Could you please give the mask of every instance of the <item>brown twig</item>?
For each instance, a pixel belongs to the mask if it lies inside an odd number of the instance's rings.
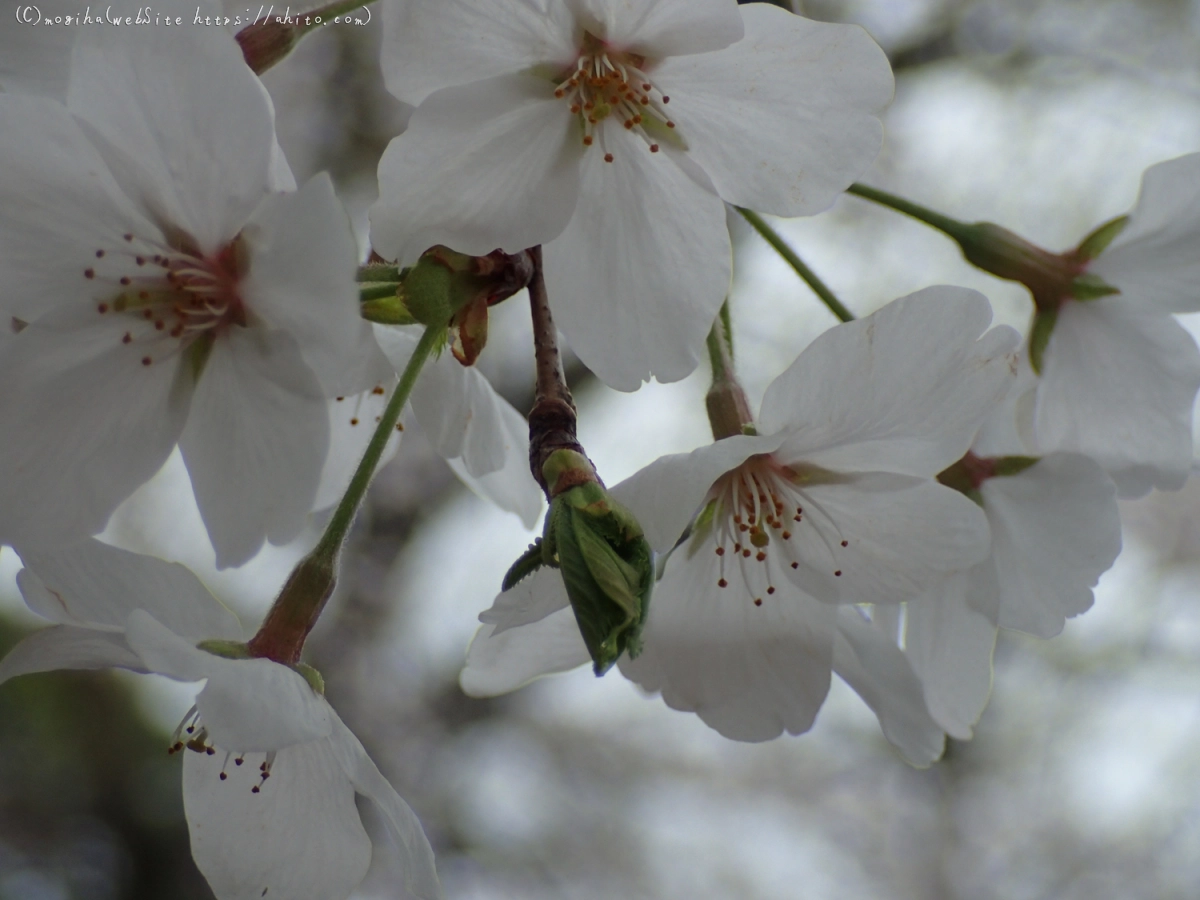
[[[586,456],[576,437],[577,414],[571,393],[565,380],[557,344],[557,334],[551,314],[543,275],[541,246],[527,250],[533,267],[529,288],[536,368],[536,398],[529,415],[530,465],[532,475],[550,498],[550,493],[542,472],[545,459],[556,450],[569,449]]]

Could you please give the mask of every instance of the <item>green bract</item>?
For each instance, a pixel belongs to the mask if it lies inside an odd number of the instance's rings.
[[[610,497],[604,487],[595,480],[569,487],[554,497],[546,517],[543,535],[510,569],[502,585],[506,590],[543,564],[560,569],[574,615],[598,676],[604,674],[627,650],[632,658],[641,651],[640,637],[646,618],[654,577],[653,554],[634,515]],[[546,468],[560,468],[569,451],[559,451],[554,467],[548,460]]]

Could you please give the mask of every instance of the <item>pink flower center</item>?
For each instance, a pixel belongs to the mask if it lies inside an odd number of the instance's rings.
[[[603,129],[596,127],[608,120],[620,122],[625,129],[640,134],[653,154],[660,151],[658,140],[664,138],[679,144],[679,140],[673,133],[676,124],[666,115],[665,108],[671,99],[656,88],[646,70],[646,59],[640,55],[617,50],[589,34],[585,34],[583,44],[574,70],[563,74],[554,95],[566,101],[571,114],[578,116],[582,127],[582,143],[589,147],[599,141],[606,163],[615,159],[604,139]]]
[[[145,240],[127,232],[122,246],[95,250],[96,262],[84,269],[83,277],[98,288],[96,308],[99,315],[120,315],[128,324],[121,341],[138,347],[141,365],[148,366],[186,349],[201,337],[216,337],[234,326],[247,326],[247,314],[237,288],[244,271],[241,238],[236,238],[213,255],[205,255],[189,246],[190,241],[180,241],[181,247],[168,246],[160,240]]]
[[[762,606],[765,597],[776,593],[772,568],[786,566],[797,570],[802,564],[798,545],[793,539],[806,524],[825,546],[836,567],[837,550],[848,548],[850,542],[843,537],[835,522],[804,494],[794,471],[776,460],[770,453],[752,457],[720,478],[711,489],[707,499],[715,504],[711,533],[720,562],[718,587],[727,589],[733,576],[744,584],[755,606]],[[814,514],[824,519],[828,528],[819,527],[810,520]],[[844,571],[840,567],[831,569],[834,577],[841,577]],[[832,542],[825,532],[833,535]]]

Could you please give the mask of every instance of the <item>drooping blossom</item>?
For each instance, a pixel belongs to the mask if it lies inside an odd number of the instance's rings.
[[[372,211],[372,243],[380,252],[409,262],[435,243],[475,255],[545,244],[545,275],[555,320],[581,359],[612,387],[630,391],[652,375],[663,381],[679,380],[693,370],[730,280],[730,244],[725,217],[725,202],[786,216],[820,213],[873,161],[881,143],[881,126],[875,116],[892,96],[891,70],[878,46],[858,27],[813,22],[766,4],[739,6],[732,0],[409,0],[385,4],[384,74],[392,94],[417,107],[406,132],[392,142],[379,165],[381,198]]]
[[[870,625],[871,607],[893,607],[985,557],[989,542],[986,518],[973,502],[934,480],[937,474],[964,454],[983,421],[1010,386],[1017,335],[1006,327],[986,332],[991,312],[984,297],[965,289],[935,288],[895,301],[872,316],[825,332],[767,389],[756,435],[732,436],[689,453],[661,458],[611,491],[637,516],[656,552],[672,551],[653,596],[640,657],[620,662],[623,673],[676,708],[696,712],[715,729],[735,739],[758,740],[809,729],[828,688],[831,669],[840,673],[875,708],[889,737],[911,760],[928,763],[940,753],[942,731],[926,711],[920,682],[896,644]],[[554,618],[561,598],[536,578],[497,599],[472,647],[462,684],[470,692],[508,689],[540,673],[535,638],[519,634],[526,628],[563,628]],[[550,634],[547,668],[564,668],[571,660],[565,634]],[[675,547],[691,521],[690,533]]]
[[[1152,489],[1173,490],[1182,487],[1193,467],[1192,407],[1200,384],[1200,353],[1194,339],[1171,314],[1200,311],[1200,154],[1190,154],[1152,166],[1144,173],[1140,194],[1124,228],[1106,250],[1086,265],[1086,271],[1120,292],[1087,301],[1065,300],[1059,308],[1036,388],[1033,425],[1039,452],[1067,451],[1082,453],[1098,461],[1117,483],[1123,496],[1138,496]]]
[[[297,670],[265,659],[230,658],[226,649],[242,637],[237,620],[185,567],[88,540],[53,552],[20,550],[24,566],[17,583],[30,609],[56,623],[25,638],[0,663],[0,683],[15,676],[58,669],[121,668],[205,683],[172,740],[172,750],[183,751],[183,797],[193,856],[219,900],[256,900],[273,896],[304,900],[336,900],[347,897],[366,874],[373,848],[355,804],[355,794],[366,796],[378,808],[397,846],[410,894],[429,900],[441,896],[431,850],[415,814],[388,783],[357,740],[309,680]]]
[[[1093,603],[1092,589],[1114,561],[1121,548],[1121,530],[1114,482],[1094,460],[1076,453],[1053,453],[1041,458],[1029,456],[1029,444],[1022,438],[1016,403],[1001,403],[974,443],[972,451],[941,476],[944,482],[969,493],[982,508],[990,526],[991,550],[986,559],[967,570],[951,574],[926,593],[909,601],[902,631],[891,636],[903,640],[906,654],[922,680],[931,713],[953,738],[967,739],[986,704],[991,690],[992,654],[998,629],[1003,626],[1048,639],[1061,632],[1066,619],[1087,611]],[[1020,388],[1010,398],[1020,401]]]
[[[245,562],[268,540],[280,544],[297,536],[312,505],[329,439],[326,398],[365,389],[388,369],[356,307],[356,243],[327,176],[318,176],[297,192],[278,193],[295,183],[277,151],[270,100],[224,30],[193,28],[141,31],[107,28],[82,32],[74,50],[67,104],[30,96],[0,94],[0,199],[8,212],[0,223],[0,308],[18,331],[0,358],[0,377],[9,387],[0,398],[0,465],[8,475],[0,485],[0,541],[26,544],[89,535],[102,529],[115,506],[158,469],[178,442],[221,567]]]

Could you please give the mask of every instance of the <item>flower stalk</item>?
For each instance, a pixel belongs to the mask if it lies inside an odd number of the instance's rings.
[[[337,18],[364,6],[373,0],[337,0],[339,1],[299,14],[287,14],[273,18],[269,16],[255,22],[238,32],[236,38],[247,64],[256,74],[260,75],[284,59],[305,35]]]
[[[321,614],[335,586],[342,548],[384,451],[425,362],[436,349],[445,343],[446,327],[427,326],[386,407],[347,489],[316,546],[294,569],[256,634],[247,644],[252,655],[288,665],[297,665],[305,641]]]
[[[756,213],[748,209],[737,207],[738,211],[743,217],[793,269],[840,321],[844,323],[855,319],[854,315],[846,308],[828,287],[799,257],[795,252],[769,224]]]
[[[735,435],[756,433],[749,402],[734,372],[727,301],[708,334],[707,343],[713,375],[712,383],[706,397],[706,408],[715,441]]]

